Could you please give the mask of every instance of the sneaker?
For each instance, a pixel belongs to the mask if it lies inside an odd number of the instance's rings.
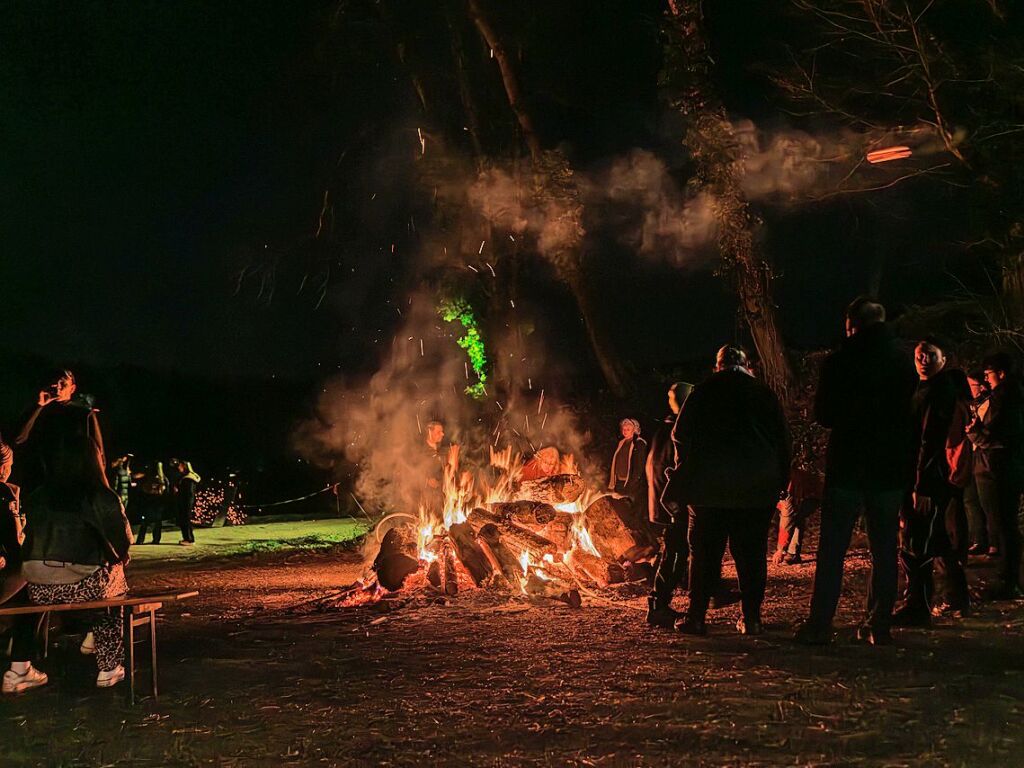
[[[803,561],[802,555],[797,553],[792,554],[788,554],[784,561],[786,565],[794,565],[801,564]]]
[[[48,682],[48,676],[43,672],[35,668],[30,664],[28,668],[23,674],[19,674],[10,669],[4,673],[2,683],[2,693],[7,694],[20,693],[44,685]]]
[[[676,621],[682,618],[682,614],[674,610],[666,603],[653,596],[648,598],[648,608],[646,616],[646,621],[649,626],[667,629],[672,629]]]
[[[976,543],[970,546],[968,550],[968,554],[972,556],[980,556],[988,553],[988,549],[987,545],[979,544]]]
[[[122,681],[125,676],[125,670],[123,666],[119,665],[115,669],[107,671],[101,671],[98,673],[96,685],[101,688],[111,687]]]
[[[95,648],[94,635],[90,630],[86,635],[79,649],[81,654],[86,655],[91,655],[95,654]]]
[[[178,545],[185,546],[193,546],[194,542],[186,540],[180,540]]]
[[[675,622],[675,630],[680,633],[690,635],[703,636],[707,634],[705,621],[692,619],[684,616]]]

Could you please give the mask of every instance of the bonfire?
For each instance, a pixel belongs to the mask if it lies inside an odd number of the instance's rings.
[[[575,608],[581,605],[581,592],[649,579],[654,550],[631,518],[629,502],[588,488],[572,455],[562,458],[557,474],[533,480],[521,480],[522,461],[508,450],[491,452],[491,467],[498,471],[498,479],[490,488],[469,473],[445,472],[441,509],[421,505],[417,514],[397,513],[384,518],[371,535],[378,549],[358,591],[349,596],[348,604],[362,603],[395,593],[421,592],[453,598],[464,591],[478,589],[501,595],[557,600]]]

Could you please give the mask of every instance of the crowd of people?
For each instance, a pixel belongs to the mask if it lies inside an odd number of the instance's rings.
[[[791,466],[791,439],[781,405],[771,390],[754,378],[744,350],[726,346],[719,351],[712,376],[700,385],[674,384],[669,393],[670,414],[653,439],[646,469],[650,521],[662,527],[664,542],[646,617],[651,625],[704,635],[706,611],[718,592],[723,555],[727,542],[736,565],[743,612],[737,628],[746,635],[763,632],[761,609],[766,589],[768,533],[776,507],[782,513],[775,563],[800,563],[804,521],[815,498],[821,499],[821,521],[812,598],[807,618],[795,634],[798,643],[826,644],[834,640],[833,622],[842,589],[845,559],[857,522],[863,518],[872,561],[866,611],[856,633],[857,638],[875,645],[892,643],[891,627],[927,627],[934,615],[968,616],[972,608],[965,571],[968,554],[984,554],[996,564],[997,580],[987,592],[992,600],[1020,597],[1021,539],[1017,520],[1024,480],[1024,400],[1009,354],[993,354],[968,375],[953,364],[951,344],[935,336],[918,340],[911,359],[890,332],[880,303],[860,298],[847,309],[845,342],[823,362],[813,408],[816,422],[830,430],[822,485],[812,472]],[[624,427],[611,474],[616,487],[627,482],[629,462],[619,458],[637,430]],[[678,586],[689,590],[689,608],[682,614],[670,606]],[[902,604],[896,609],[900,569],[905,581]]]
[[[194,543],[191,518],[199,477],[186,460],[171,460],[171,476],[165,475],[161,461],[136,473],[131,468],[131,455],[119,456],[107,465],[103,437],[92,399],[78,393],[74,373],[64,369],[51,376],[10,446],[0,438],[0,492],[6,511],[0,518],[0,604],[58,605],[115,599],[128,593],[125,570],[133,543],[143,543],[147,526],[153,528],[153,542],[159,544],[161,520],[173,507],[182,533],[182,545]],[[88,630],[81,646],[82,653],[94,654],[98,666],[97,687],[112,687],[125,678],[121,609],[107,609],[87,615]],[[2,693],[19,693],[48,683],[47,674],[33,666],[39,614],[20,614],[12,619],[9,644],[10,668],[3,674]],[[136,541],[125,510],[139,506],[140,530]]]

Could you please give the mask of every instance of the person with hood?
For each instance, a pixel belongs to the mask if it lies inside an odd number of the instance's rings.
[[[912,411],[916,457],[912,494],[901,511],[902,522],[900,560],[906,583],[903,606],[894,614],[893,624],[897,626],[930,626],[933,607],[933,566],[937,564],[946,581],[945,609],[961,617],[969,614],[969,598],[964,567],[967,555],[966,517],[963,506],[963,490],[971,475],[971,446],[966,437],[966,428],[970,419],[969,392],[965,374],[949,364],[949,344],[935,337],[925,337],[915,347],[914,362],[920,380],[912,401]]]
[[[1013,361],[1007,353],[996,353],[986,358],[981,365],[992,392],[984,416],[974,419],[968,429],[968,435],[975,448],[976,458],[980,465],[977,477],[990,491],[995,510],[995,536],[1000,546],[998,557],[998,582],[991,591],[990,597],[1000,600],[1020,598],[1021,538],[1018,519],[1021,491],[1024,486],[1024,397],[1014,371]]]
[[[671,433],[681,408],[693,389],[693,385],[686,382],[676,382],[670,386],[667,394],[670,413],[663,420],[652,438],[645,468],[648,485],[648,511],[650,524],[663,530],[662,545],[651,594],[648,599],[647,624],[670,629],[681,615],[671,609],[672,597],[678,586],[687,581],[689,549],[686,542],[688,519],[686,514],[671,514],[662,504],[662,494],[668,481],[667,472],[676,465],[675,451],[671,438]]]
[[[182,538],[179,543],[184,546],[192,546],[195,542],[192,519],[198,485],[201,480],[200,476],[195,472],[190,462],[178,459],[175,467],[177,476],[176,484],[174,488],[174,501],[178,524],[181,532]]]
[[[885,323],[885,309],[880,303],[861,297],[850,304],[846,312],[846,336],[840,348],[823,361],[815,401],[815,419],[821,425],[831,429],[826,456],[825,486],[814,584],[809,616],[796,633],[797,642],[814,645],[827,644],[833,640],[832,623],[841,593],[846,553],[856,524],[862,513],[865,517],[871,557],[871,576],[867,599],[867,616],[857,632],[858,638],[876,645],[891,643],[890,625],[897,594],[899,513],[905,495],[911,488],[913,458],[911,403],[918,381],[909,356],[898,347]]]
[[[57,382],[39,394],[39,406],[20,438],[33,447],[41,469],[40,484],[23,499],[26,520],[22,573],[28,584],[28,597],[35,604],[79,603],[118,597],[128,592],[124,569],[128,561],[132,534],[119,499],[108,486],[103,458],[103,445],[94,410],[74,404],[75,380],[71,372],[63,372]],[[98,670],[97,687],[110,687],[124,679],[122,630],[120,611],[107,611],[97,617],[92,624]]]
[[[688,539],[690,551],[689,576],[690,602],[687,615],[676,623],[676,629],[686,634],[705,635],[705,615],[719,584],[725,548],[727,543],[737,566],[743,617],[737,622],[737,631],[752,636],[763,632],[761,609],[766,588],[768,532],[775,506],[786,483],[791,461],[791,437],[782,407],[774,392],[751,374],[746,353],[738,347],[724,346],[717,352],[714,375],[694,389],[683,406],[671,435],[678,461],[662,497],[674,515],[689,507]]]

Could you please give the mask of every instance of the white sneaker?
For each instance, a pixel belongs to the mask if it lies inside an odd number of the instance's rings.
[[[89,631],[86,635],[80,647],[80,653],[84,655],[91,655],[95,654],[95,645],[93,632]]]
[[[122,681],[125,676],[125,670],[123,666],[119,665],[115,669],[108,671],[100,671],[98,674],[96,685],[101,688],[111,687]]]
[[[2,691],[5,694],[20,693],[44,685],[48,682],[48,676],[43,672],[30,665],[24,674],[19,674],[10,669],[3,674]]]

